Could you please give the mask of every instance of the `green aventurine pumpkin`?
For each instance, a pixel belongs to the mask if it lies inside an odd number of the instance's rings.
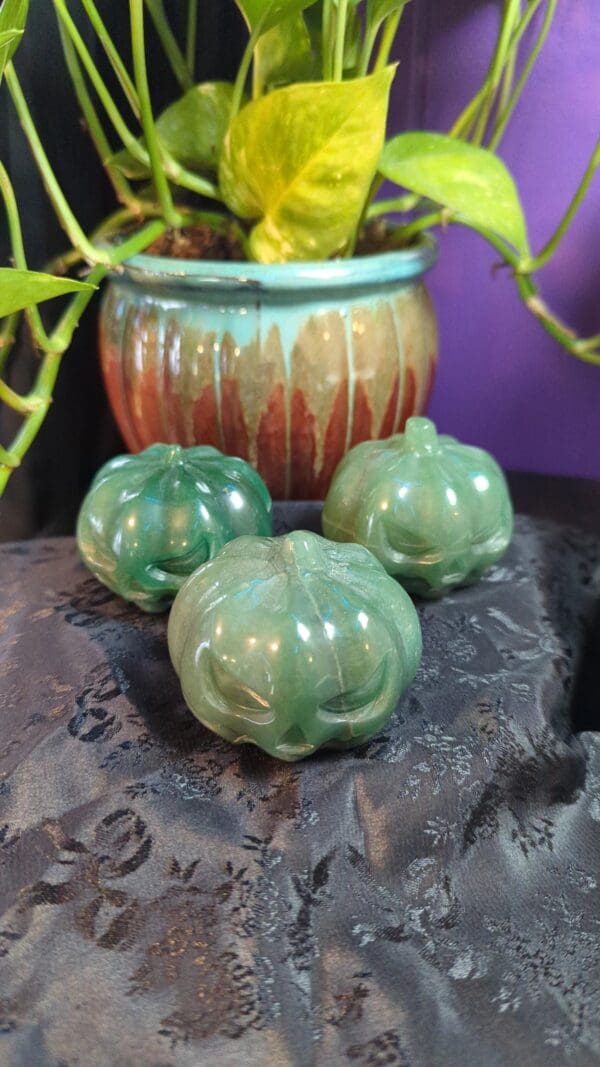
[[[94,575],[114,592],[150,613],[166,609],[185,580],[200,565],[213,558],[227,542],[243,534],[269,535],[272,531],[271,501],[267,488],[258,474],[244,460],[224,455],[214,448],[203,446],[186,449],[157,443],[137,455],[122,455],[110,461],[98,472],[81,508],[77,529],[78,545],[84,561]]]
[[[504,475],[492,457],[482,449],[466,446],[447,436],[438,436],[432,421],[416,416],[408,420],[405,432],[382,441],[370,441],[353,448],[337,468],[324,506],[323,531],[328,538],[339,542],[352,541],[365,545],[376,555],[390,575],[395,576],[410,593],[435,598],[455,587],[477,581],[488,567],[501,557],[510,543],[513,526],[513,511]]]
[[[323,747],[351,747],[366,741],[389,720],[401,695],[416,673],[421,657],[421,631],[416,611],[408,596],[368,551],[357,545],[335,545],[314,534],[301,531],[277,538],[244,537],[227,545],[218,556],[191,576],[177,595],[170,615],[168,638],[171,657],[189,707],[205,726],[232,742],[252,742],[279,759],[296,761]]]

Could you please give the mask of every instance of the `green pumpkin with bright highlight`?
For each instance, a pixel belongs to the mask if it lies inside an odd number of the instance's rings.
[[[156,444],[136,455],[121,455],[109,462],[98,472],[80,510],[77,527],[78,546],[84,562],[96,577],[114,592],[148,612],[157,612],[167,609],[187,577],[202,564],[213,558],[226,543],[237,537],[250,534],[269,535],[272,531],[271,498],[261,477],[243,460],[225,455],[209,445],[185,449],[175,445]]]
[[[366,546],[376,555],[391,576],[396,577],[410,593],[434,599],[454,588],[474,582],[505,553],[513,531],[513,511],[507,484],[501,469],[487,451],[465,445],[448,436],[438,436],[435,426],[428,418],[415,417],[408,420],[405,432],[382,441],[369,441],[353,448],[337,468],[323,510],[323,531],[328,538],[340,542],[352,541]]]
[[[191,576],[177,595],[169,620],[169,651],[188,706],[204,725],[233,743],[251,742],[273,756],[286,761],[298,761],[323,747],[348,748],[365,742],[388,722],[402,693],[415,676],[420,660],[422,647],[419,620],[411,600],[367,549],[354,545],[336,545],[312,533],[298,531],[279,538],[244,537],[225,546],[218,556]]]

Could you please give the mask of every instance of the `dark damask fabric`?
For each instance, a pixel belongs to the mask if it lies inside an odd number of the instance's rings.
[[[209,734],[185,709],[167,654],[165,617],[148,617],[111,596],[83,569],[71,539],[25,543],[0,549],[0,1063],[5,1067],[193,1067],[207,1065],[406,1067],[561,1067],[600,1064],[600,733],[572,733],[576,700],[589,700],[599,675],[591,629],[599,589],[600,538],[522,516],[509,555],[477,586],[420,607],[425,647],[422,668],[387,730],[362,749],[285,766],[248,747],[235,748]],[[280,509],[280,528],[319,524],[316,508]]]

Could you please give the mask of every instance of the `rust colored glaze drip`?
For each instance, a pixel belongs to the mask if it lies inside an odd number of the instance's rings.
[[[267,404],[267,409],[260,422],[257,438],[257,468],[270,488],[271,495],[278,499],[285,498],[286,460],[284,443],[286,438],[286,417],[284,387],[279,383],[272,392]]]
[[[372,415],[365,386],[361,381],[357,381],[355,386],[354,405],[354,410],[352,426],[352,433],[350,443],[351,447],[365,440],[369,439],[373,436]]]
[[[417,408],[415,403],[417,391],[417,385],[415,373],[412,367],[408,367],[406,371],[404,387],[404,398],[398,427],[395,427],[393,432],[403,432],[404,428],[409,417],[415,414],[421,414],[415,410]]]
[[[247,428],[245,423],[243,406],[240,394],[240,389],[238,381],[232,378],[224,378],[221,383],[222,395],[222,410],[223,444],[222,451],[230,455],[236,455],[245,460],[249,461],[249,440]]]
[[[336,468],[343,457],[345,450],[346,429],[348,416],[348,393],[347,384],[342,383],[338,388],[325,433],[324,442],[324,455],[323,464],[315,486],[314,499],[323,499],[326,493]]]
[[[392,435],[394,432],[399,403],[400,391],[400,381],[399,376],[396,376],[385,414],[377,436],[380,438],[385,438]]]
[[[317,419],[307,406],[302,390],[295,389],[292,396],[291,425],[291,455],[293,459],[291,466],[291,487],[290,494],[292,498],[312,498],[316,488],[316,478],[315,474]]]
[[[194,433],[196,440],[219,448],[220,438],[218,429],[217,406],[214,385],[208,385],[203,390],[198,400],[194,403],[193,416]]]
[[[168,440],[163,424],[160,408],[160,398],[165,395],[157,371],[153,368],[148,368],[140,376],[135,375],[130,378],[128,388],[131,396],[130,405],[139,411],[137,423],[140,428],[141,443],[144,448],[158,441]]]
[[[103,363],[103,370],[105,386],[113,413],[127,448],[132,454],[140,451],[141,447],[136,430],[127,411],[123,388],[121,366],[117,353],[106,345],[103,349],[105,356]]]

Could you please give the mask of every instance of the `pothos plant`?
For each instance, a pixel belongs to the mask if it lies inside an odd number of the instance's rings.
[[[184,42],[177,40],[162,0],[126,0],[121,9],[129,24],[130,48],[126,56],[119,52],[96,0],[52,0],[60,32],[66,70],[93,143],[114,189],[119,208],[91,234],[84,233],[54,172],[19,81],[13,57],[26,28],[29,0],[3,0],[0,9],[0,70],[52,206],[71,248],[44,274],[28,270],[15,191],[6,169],[0,161],[0,188],[8,224],[13,266],[0,269],[0,399],[22,417],[22,425],[9,447],[0,449],[0,492],[34,440],[48,410],[61,359],[94,292],[106,275],[171,229],[176,231],[199,224],[234,234],[246,257],[263,263],[351,256],[363,229],[393,217],[394,227],[386,232],[386,245],[406,246],[426,230],[455,223],[470,227],[491,243],[512,273],[519,294],[539,321],[574,357],[600,364],[600,335],[584,341],[555,317],[540,298],[533,275],[550,260],[573,219],[600,162],[600,141],[564,216],[542,250],[533,253],[515,182],[497,153],[504,134],[552,24],[559,0],[503,0],[496,42],[484,81],[447,134],[419,131],[401,133],[386,142],[389,96],[396,69],[389,59],[409,0],[234,0],[247,25],[248,37],[235,83],[196,81],[196,42],[202,16],[198,0],[187,0],[187,24]],[[22,313],[42,359],[28,395],[17,394],[2,377]],[[161,115],[154,110],[146,51],[148,32],[157,33],[180,89],[177,97]],[[102,47],[107,66],[96,63],[79,29],[86,18]],[[69,299],[49,329],[38,308],[41,302],[68,295]],[[394,199],[377,199],[385,179],[400,188]]]

